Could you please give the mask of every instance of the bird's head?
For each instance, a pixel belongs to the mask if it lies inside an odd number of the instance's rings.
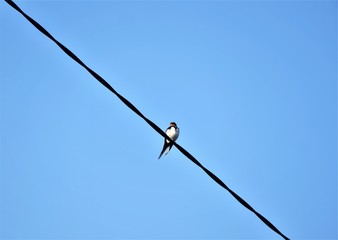
[[[177,124],[175,122],[171,122],[170,125],[170,126],[177,127]]]

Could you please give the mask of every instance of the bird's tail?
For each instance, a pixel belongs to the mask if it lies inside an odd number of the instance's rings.
[[[159,160],[167,148],[168,147],[166,143],[167,142],[165,142],[162,150],[158,158]]]
[[[169,143],[169,144],[165,142],[165,143],[161,152],[158,158],[159,160],[165,151],[165,155],[167,155],[171,149],[173,145],[174,144]]]
[[[164,151],[165,150],[161,151],[160,155],[159,155],[158,159],[160,159],[164,152]]]
[[[167,155],[171,149],[173,145],[171,144],[166,148],[165,155]]]

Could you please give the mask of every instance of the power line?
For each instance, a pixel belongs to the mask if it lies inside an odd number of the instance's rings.
[[[219,178],[206,168],[195,158],[187,151],[182,147],[178,144],[170,139],[158,126],[146,117],[130,102],[116,91],[111,85],[95,72],[86,65],[72,52],[62,44],[58,41],[45,29],[38,23],[24,12],[11,0],[5,0],[8,4],[21,14],[42,33],[46,36],[61,48],[66,54],[83,67],[96,79],[104,86],[113,93],[127,106],[135,113],[144,120],[157,132],[163,137],[172,142],[175,147],[180,151],[189,159],[199,167],[207,174],[217,183],[222,187],[228,191],[231,195],[245,207],[252,212],[271,229],[285,239],[289,239],[283,234],[269,221],[263,216],[254,209],[249,204],[233,191],[222,181]]]

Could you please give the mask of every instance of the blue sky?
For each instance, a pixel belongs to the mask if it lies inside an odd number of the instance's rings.
[[[73,52],[160,127],[165,129],[172,120],[180,126],[181,134],[177,142],[277,227],[287,236],[293,239],[337,239],[337,1],[67,1],[15,1],[19,6]],[[82,68],[66,55],[5,2],[1,2],[1,64],[1,78],[0,239],[279,239],[278,235],[272,231],[177,150],[173,148],[167,156],[156,160],[163,144],[163,139]]]

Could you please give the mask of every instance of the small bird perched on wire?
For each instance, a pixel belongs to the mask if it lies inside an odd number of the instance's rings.
[[[179,128],[178,128],[176,123],[175,122],[171,122],[168,128],[167,128],[165,133],[174,141],[176,141],[179,135]],[[159,159],[160,159],[162,155],[166,150],[165,156],[169,152],[173,145],[173,143],[170,143],[169,140],[165,139],[164,138],[164,143],[163,148],[158,158]]]

